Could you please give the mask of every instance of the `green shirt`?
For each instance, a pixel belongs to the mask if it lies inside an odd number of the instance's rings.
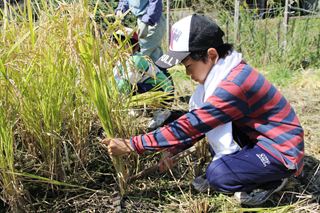
[[[117,84],[118,88],[121,92],[129,93],[132,85],[136,85],[137,83],[144,84],[149,84],[156,90],[162,90],[165,92],[173,92],[173,85],[171,81],[158,67],[154,65],[152,61],[147,59],[141,53],[137,53],[129,57],[126,63],[126,68],[124,68],[120,62],[117,65],[113,70]]]

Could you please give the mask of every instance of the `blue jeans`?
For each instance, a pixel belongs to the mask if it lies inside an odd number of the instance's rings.
[[[140,50],[143,55],[147,55],[148,56],[155,62],[162,56],[163,52],[161,46],[163,36],[166,31],[165,20],[163,15],[162,15],[158,23],[157,23],[153,26],[148,26],[148,33],[146,37],[144,38],[139,38],[139,42],[141,50]],[[141,21],[138,17],[137,21],[138,27],[140,23],[141,25]]]
[[[281,184],[281,179],[293,175],[295,171],[287,169],[283,164],[257,145],[252,146],[254,147],[245,146],[242,150],[232,154],[224,156],[210,163],[206,172],[206,177],[212,187],[217,191],[228,193],[239,192],[243,191],[248,192],[258,188],[267,189],[276,187]]]

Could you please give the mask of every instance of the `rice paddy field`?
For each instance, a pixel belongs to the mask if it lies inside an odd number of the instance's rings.
[[[90,5],[88,1],[60,2],[26,0],[24,6],[12,6],[8,4],[0,11],[0,212],[320,212],[320,126],[319,122],[320,116],[320,21],[316,18],[292,20],[290,25],[285,49],[281,42],[283,38],[278,30],[279,19],[254,20],[243,14],[240,34],[241,42],[234,43],[235,48],[243,53],[244,57],[252,66],[256,67],[272,82],[277,86],[294,107],[305,131],[305,165],[302,177],[291,178],[283,191],[273,195],[270,200],[261,206],[253,208],[238,205],[232,196],[224,195],[211,191],[200,193],[192,189],[191,182],[196,176],[203,173],[210,159],[205,140],[198,143],[196,152],[179,160],[178,166],[163,174],[156,171],[134,180],[128,178],[156,164],[161,157],[161,153],[149,153],[139,156],[134,154],[124,157],[110,158],[100,140],[106,137],[127,138],[147,131],[147,124],[152,117],[147,115],[136,117],[127,112],[131,109],[142,109],[147,107],[149,111],[158,109],[167,96],[161,92],[153,92],[137,95],[120,93],[117,88],[112,69],[118,61],[125,67],[126,61],[130,54],[125,42],[121,42],[114,34],[115,30],[123,29],[123,22],[100,8],[99,1]],[[170,109],[187,110],[188,105],[183,97],[190,96],[196,85],[185,75],[184,67],[178,66],[169,70],[173,77],[176,89],[175,100]],[[225,21],[233,19],[224,15],[218,20],[226,30]],[[119,46],[110,39],[118,39]]]

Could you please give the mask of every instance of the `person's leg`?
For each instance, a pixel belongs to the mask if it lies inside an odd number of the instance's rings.
[[[139,94],[147,92],[153,89],[154,87],[154,85],[143,82],[141,83],[137,83],[137,91],[135,91]]]
[[[163,53],[162,51],[161,44],[162,40],[165,30],[165,20],[163,16],[164,15],[162,15],[159,22],[153,26],[149,26],[148,29],[148,35],[144,38],[139,39],[140,49],[141,47],[141,52],[143,55],[147,55],[155,62],[157,61],[159,57],[161,57]],[[140,19],[137,20],[138,26],[141,22]]]
[[[236,153],[224,156],[216,161],[211,162],[206,171],[206,177],[211,187],[218,191],[227,193],[234,192],[249,192],[255,189],[262,188],[267,189],[277,187],[281,182],[283,178],[286,178],[294,174],[294,171],[288,169],[280,162],[260,147],[256,145],[254,147],[250,148],[246,146],[243,149]]]

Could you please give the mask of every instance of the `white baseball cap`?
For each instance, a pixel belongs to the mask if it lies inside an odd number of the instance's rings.
[[[215,48],[223,44],[224,44],[222,37],[224,36],[224,33],[216,23],[205,16],[196,14],[194,14],[183,18],[174,24],[171,29],[169,50],[167,54],[163,54],[156,62],[157,65],[162,68],[169,68],[179,63],[184,59],[192,52],[201,51],[206,50],[210,48]]]

